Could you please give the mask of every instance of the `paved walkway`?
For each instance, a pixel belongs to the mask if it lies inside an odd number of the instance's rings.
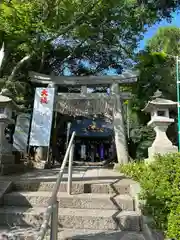
[[[73,170],[72,177],[74,181],[84,180],[82,181],[95,180],[108,180],[112,179],[114,180],[123,177],[123,174],[119,173],[113,169],[109,169],[100,167],[73,167]],[[29,172],[24,173],[20,174],[14,174],[10,176],[2,176],[0,177],[0,181],[4,181],[9,180],[13,181],[20,180],[34,180],[32,179],[47,181],[51,181],[56,180],[59,172],[60,168],[56,168],[54,169],[35,169]],[[67,180],[68,176],[68,169],[66,168],[63,176],[63,180]]]

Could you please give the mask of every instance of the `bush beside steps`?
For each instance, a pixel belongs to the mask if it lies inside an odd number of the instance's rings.
[[[157,229],[163,231],[166,237],[171,239],[180,240],[180,153],[172,153],[174,154],[160,155],[155,156],[155,160],[150,164],[146,164],[142,161],[136,161],[132,163],[125,165],[119,165],[118,170],[122,173],[140,183],[141,188],[141,192],[139,198],[145,202],[142,208],[143,215],[148,216],[153,218],[154,226]]]

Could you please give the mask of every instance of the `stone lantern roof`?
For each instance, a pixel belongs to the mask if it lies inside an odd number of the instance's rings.
[[[12,99],[6,96],[4,96],[0,94],[0,103],[11,103],[12,101]]]
[[[162,95],[162,91],[161,93],[158,89],[154,94],[154,96],[153,96],[151,101],[148,101],[148,102],[145,107],[142,111],[148,112],[152,112],[152,110],[159,108],[172,109],[176,107],[177,106],[177,102],[175,102],[171,100],[165,99],[161,97]]]
[[[11,95],[7,89],[3,89],[0,93],[0,106],[4,106],[11,105],[12,109],[13,110],[20,111],[20,107],[14,102],[10,95]]]

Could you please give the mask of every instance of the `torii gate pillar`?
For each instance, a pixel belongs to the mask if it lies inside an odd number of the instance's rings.
[[[113,97],[115,102],[114,101],[113,119],[115,139],[116,150],[117,154],[118,163],[123,164],[127,164],[128,162],[128,156],[127,145],[126,134],[125,130],[124,121],[123,108],[121,100],[119,85],[118,83],[113,83],[111,87],[111,93]]]

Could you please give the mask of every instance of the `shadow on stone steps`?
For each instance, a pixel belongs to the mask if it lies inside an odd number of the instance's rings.
[[[142,233],[128,232],[121,232],[117,231],[111,232],[112,231],[102,232],[95,232],[87,230],[74,230],[74,232],[71,228],[71,230],[63,230],[58,233],[58,240],[109,240],[149,240]],[[4,233],[0,234],[0,237],[3,236],[2,240],[33,240],[37,239],[38,233],[39,232],[32,229],[13,229],[10,231],[4,231]],[[153,240],[162,240],[165,239],[159,236],[161,235],[156,234],[153,235]],[[48,233],[44,239],[44,240],[48,240],[50,236],[49,235],[49,230]]]

